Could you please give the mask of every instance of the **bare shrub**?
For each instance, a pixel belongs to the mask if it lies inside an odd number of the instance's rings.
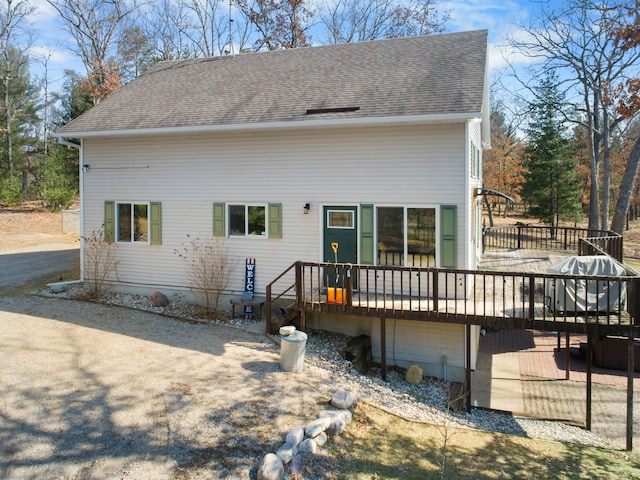
[[[175,254],[185,261],[189,272],[192,290],[201,298],[207,312],[217,314],[219,310],[219,305],[222,294],[226,291],[231,281],[232,274],[235,269],[228,247],[223,239],[208,239],[192,238],[188,235],[191,240],[179,250],[174,250]]]
[[[447,478],[447,471],[448,449],[450,440],[455,433],[455,429],[451,427],[449,416],[444,414],[438,428],[439,432],[443,440],[439,453],[437,458],[437,462],[440,468],[440,478],[443,480]],[[447,413],[452,410],[455,411],[461,411],[464,407],[464,403],[468,393],[464,391],[463,385],[456,383],[450,383],[447,389]]]
[[[109,280],[116,274],[118,262],[117,255],[117,244],[106,240],[104,236],[104,226],[92,232],[91,235],[81,237],[84,241],[84,275],[86,295],[91,298],[99,298],[104,294],[105,288]]]

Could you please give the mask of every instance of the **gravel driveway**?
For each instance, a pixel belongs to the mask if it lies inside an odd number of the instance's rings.
[[[265,336],[219,325],[195,325],[144,312],[89,303],[29,296],[0,298],[0,477],[4,479],[85,478],[159,479],[166,478],[247,478],[261,456],[276,447],[290,428],[311,421],[331,393],[321,370],[306,366],[303,374],[281,373],[279,366],[279,350]]]

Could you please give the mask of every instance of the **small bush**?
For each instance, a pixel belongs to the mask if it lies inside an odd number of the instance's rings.
[[[115,243],[106,241],[104,237],[104,229],[102,226],[99,230],[93,231],[91,235],[82,237],[84,241],[84,265],[85,287],[87,297],[92,298],[100,298],[104,293],[109,280],[113,278],[117,273],[117,244]]]
[[[188,244],[183,244],[183,249],[177,249],[173,252],[184,260],[187,266],[191,283],[191,287],[201,299],[207,311],[218,315],[221,296],[230,284],[232,274],[235,268],[224,240],[219,240],[195,238],[190,240]]]

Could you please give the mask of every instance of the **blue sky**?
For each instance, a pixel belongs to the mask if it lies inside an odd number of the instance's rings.
[[[439,0],[439,11],[451,10],[451,18],[447,31],[451,32],[481,29],[488,29],[490,45],[490,65],[492,69],[499,69],[505,65],[503,54],[508,36],[518,34],[516,23],[526,23],[532,13],[540,8],[540,2],[520,0]],[[74,69],[84,74],[84,68],[70,49],[73,45],[72,40],[57,18],[55,10],[44,0],[32,0],[38,11],[30,18],[30,28],[37,33],[32,51],[36,60],[32,68],[33,75],[41,79],[44,75],[43,58],[49,57],[48,74],[54,90],[58,89],[63,78],[65,69]],[[516,62],[520,61],[525,62],[524,58],[515,58]],[[551,0],[556,4],[558,0]]]

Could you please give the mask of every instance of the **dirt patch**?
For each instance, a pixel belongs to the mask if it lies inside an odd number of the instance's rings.
[[[79,235],[62,233],[62,214],[50,212],[42,208],[35,202],[28,202],[16,207],[0,208],[0,251],[6,251],[20,249],[39,245],[55,243],[72,244],[79,241]]]

